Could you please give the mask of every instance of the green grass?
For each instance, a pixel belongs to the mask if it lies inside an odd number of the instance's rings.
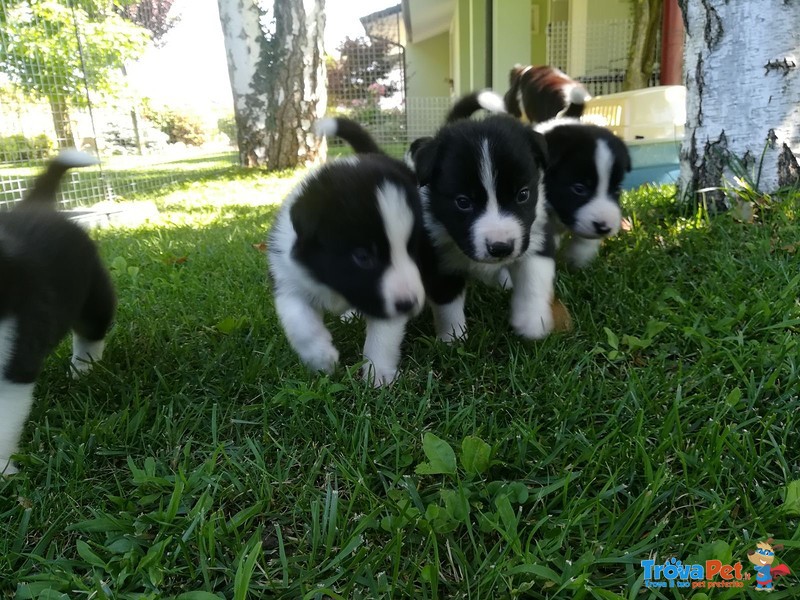
[[[297,174],[271,176],[235,171],[154,196],[163,217],[148,227],[95,232],[119,292],[119,314],[102,364],[79,382],[66,377],[69,349],[65,342],[47,364],[22,444],[20,474],[0,483],[0,568],[8,597],[25,598],[350,598],[686,598],[691,590],[643,590],[641,559],[678,557],[683,563],[714,557],[748,566],[746,551],[768,535],[787,545],[778,558],[800,570],[800,503],[793,482],[799,479],[800,194],[763,207],[754,224],[681,213],[666,188],[626,196],[626,208],[634,228],[609,242],[591,269],[559,273],[558,294],[573,313],[576,329],[532,344],[509,333],[506,292],[472,285],[468,300],[469,340],[447,347],[433,340],[429,313],[414,322],[406,341],[402,377],[391,389],[373,390],[356,377],[364,324],[329,321],[344,364],[332,378],[305,372],[282,335],[268,291],[264,256],[256,247]],[[798,597],[797,575],[779,580],[771,598]],[[758,596],[735,589],[711,592],[711,598]]]

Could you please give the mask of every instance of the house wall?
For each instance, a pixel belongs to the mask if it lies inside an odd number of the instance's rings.
[[[493,4],[493,39],[494,43],[492,71],[493,75],[492,87],[502,94],[508,87],[508,73],[515,64],[525,64],[529,62],[531,57],[531,33],[530,28],[531,0],[495,0]]]
[[[419,42],[409,44],[406,48],[406,90],[407,130],[408,142],[424,135],[429,135],[441,125],[450,104],[451,88],[451,63],[450,59],[451,37],[447,32]]]
[[[417,43],[409,44],[406,49],[406,96],[413,97],[451,96],[450,81],[450,37],[446,32],[436,36]]]
[[[530,64],[537,65],[547,64],[547,25],[550,19],[550,0],[531,0],[531,53]],[[534,21],[534,10],[538,11],[538,27],[535,31],[533,27],[537,25]]]

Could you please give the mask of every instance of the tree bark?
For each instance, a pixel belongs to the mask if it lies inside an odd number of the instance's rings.
[[[634,26],[623,88],[624,91],[646,88],[653,73],[657,48],[658,34],[660,29],[663,9],[663,0],[634,0]]]
[[[789,0],[730,1],[726,0],[681,0],[686,30],[685,55],[685,75],[687,90],[687,116],[686,131],[681,151],[681,189],[684,195],[702,190],[710,208],[727,209],[730,203],[721,187],[732,184],[735,176],[742,177],[741,166],[745,167],[748,184],[756,186],[763,193],[770,193],[782,187],[797,184],[800,177],[798,154],[800,150],[800,72],[798,65],[797,25],[800,21],[800,2]]]
[[[72,130],[69,112],[69,108],[64,98],[48,96],[57,141],[59,149],[71,148],[75,147],[74,135]]]
[[[323,44],[324,22],[324,0],[276,0],[269,15],[258,0],[218,0],[219,12],[226,45],[230,80],[233,93],[240,161],[243,166],[266,166],[270,171],[311,164],[324,157],[325,147],[311,131],[313,122],[324,115],[326,106],[325,71]]]

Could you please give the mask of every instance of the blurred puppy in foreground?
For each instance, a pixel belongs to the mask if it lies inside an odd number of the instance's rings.
[[[16,473],[16,468],[11,462],[33,402],[34,384],[48,355],[70,330],[73,335],[72,367],[75,375],[87,372],[94,362],[102,358],[105,337],[112,323],[116,301],[111,281],[94,244],[85,231],[56,211],[56,191],[64,174],[71,168],[97,164],[95,157],[73,150],[62,152],[35,181],[31,190],[21,203],[10,212],[0,213],[0,474]]]

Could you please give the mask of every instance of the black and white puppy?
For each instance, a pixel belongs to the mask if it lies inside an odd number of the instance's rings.
[[[16,472],[10,456],[16,452],[20,436],[32,406],[34,384],[46,357],[71,329],[73,336],[72,366],[75,374],[86,372],[103,354],[105,336],[111,326],[116,304],[114,291],[108,274],[100,259],[95,246],[85,231],[55,211],[57,187],[67,169],[98,163],[92,156],[69,149],[61,153],[37,179],[27,197],[10,212],[0,213],[0,473],[9,474]]]
[[[401,346],[408,320],[423,309],[425,295],[417,260],[423,236],[420,201],[413,173],[405,164],[382,153],[367,132],[357,123],[344,119],[324,119],[317,123],[317,134],[342,137],[356,149],[356,155],[331,161],[309,174],[286,199],[269,234],[268,255],[277,313],[289,342],[304,364],[312,369],[332,373],[340,356],[322,319],[325,311],[341,315],[353,309],[366,318],[365,364],[363,374],[377,386],[390,383],[397,377]]]
[[[559,238],[566,233],[570,233],[565,250],[566,258],[571,265],[581,268],[589,264],[597,255],[603,239],[613,236],[619,231],[622,215],[619,203],[622,183],[625,173],[631,171],[631,160],[625,143],[608,129],[569,118],[554,118],[534,126],[535,130],[543,135],[547,144],[549,159],[541,184],[541,194],[555,218]],[[500,96],[488,90],[465,95],[454,105],[448,119],[467,119],[480,109],[496,112]]]
[[[540,123],[556,117],[569,117],[578,118],[582,115],[585,104],[591,97],[583,85],[556,68],[548,66],[528,66],[516,65],[509,73],[509,89],[503,98],[506,112],[526,122],[533,123]]]
[[[447,124],[432,137],[415,141],[412,154],[423,204],[425,227],[435,252],[423,262],[423,276],[438,338],[447,342],[464,337],[467,329],[464,309],[466,279],[471,276],[487,281],[495,281],[502,270],[507,268],[514,285],[511,301],[511,324],[516,333],[525,338],[536,339],[545,337],[553,329],[553,317],[550,309],[555,273],[553,234],[544,205],[537,196],[541,174],[546,161],[546,151],[543,136],[513,118],[494,115],[479,121],[460,120]]]
[[[561,233],[571,232],[565,250],[566,258],[571,265],[580,268],[587,266],[598,255],[602,240],[615,235],[621,226],[622,216],[620,205],[620,197],[625,173],[631,171],[631,159],[625,143],[608,129],[566,118],[558,118],[540,124],[534,127],[546,137],[551,159],[543,180],[543,189],[545,198],[562,227]]]

